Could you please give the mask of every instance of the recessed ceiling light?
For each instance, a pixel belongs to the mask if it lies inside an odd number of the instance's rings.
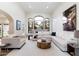
[[[45,7],[48,8],[48,7],[49,6]]]

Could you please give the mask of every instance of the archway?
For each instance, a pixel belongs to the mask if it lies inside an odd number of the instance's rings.
[[[8,24],[9,25],[8,29],[9,27],[8,34],[13,34],[14,32],[14,22],[12,18],[9,14],[2,10],[0,10],[0,17],[1,25],[4,24]],[[3,20],[3,21],[2,22],[2,20]],[[6,30],[6,29],[5,28],[5,30]]]

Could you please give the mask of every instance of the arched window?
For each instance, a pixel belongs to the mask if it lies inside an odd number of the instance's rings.
[[[44,18],[41,16],[36,16],[34,19],[34,29],[37,29],[35,30],[40,31],[44,29],[44,25],[43,21],[44,23]]]
[[[36,16],[33,18],[29,18],[28,21],[28,28],[29,32],[32,32],[32,30],[35,31],[46,31],[44,30],[49,31],[49,18],[45,18],[41,16]]]

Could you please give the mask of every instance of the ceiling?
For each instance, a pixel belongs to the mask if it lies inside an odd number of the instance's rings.
[[[18,4],[20,5],[23,10],[27,13],[46,13],[50,14],[53,13],[54,10],[56,10],[56,8],[62,3],[58,2],[19,2]]]

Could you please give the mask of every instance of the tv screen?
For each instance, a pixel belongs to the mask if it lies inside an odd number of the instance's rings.
[[[56,32],[52,32],[51,34],[52,36],[56,36]]]

